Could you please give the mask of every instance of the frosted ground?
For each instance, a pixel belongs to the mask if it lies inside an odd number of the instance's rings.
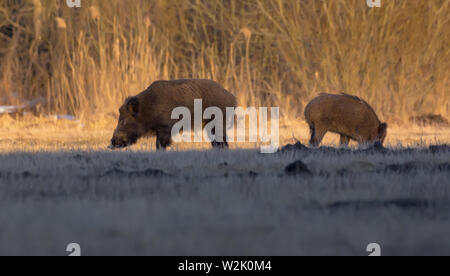
[[[409,255],[450,254],[450,151],[448,146],[430,148],[356,151],[328,149],[310,150],[300,147],[295,151],[265,155],[253,150],[166,152],[144,152],[70,151],[58,153],[5,153],[0,155],[0,255],[66,255],[65,246],[74,241],[81,245],[83,255],[268,255],[367,255],[366,246],[373,242],[379,243],[385,255]],[[299,160],[297,166],[285,167]]]

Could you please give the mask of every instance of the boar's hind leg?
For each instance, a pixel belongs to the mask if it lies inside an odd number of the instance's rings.
[[[224,127],[223,134],[223,142],[219,142],[215,140],[217,139],[211,139],[212,141],[211,143],[213,148],[228,148],[228,145],[226,133],[226,127]],[[214,127],[211,131],[211,134],[215,136],[216,134],[215,128]]]
[[[348,145],[350,141],[350,137],[341,134],[340,137],[340,145],[343,146],[348,146]]]
[[[156,144],[157,150],[165,150],[171,143],[171,134],[170,129],[163,129],[158,131],[156,137],[157,135]]]
[[[323,138],[327,131],[326,129],[318,127],[310,126],[311,136],[310,143],[309,141],[310,146],[315,147],[319,146]]]

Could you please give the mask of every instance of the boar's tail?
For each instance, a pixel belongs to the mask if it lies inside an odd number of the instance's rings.
[[[315,137],[315,128],[313,124],[311,124],[309,125],[310,131],[310,133],[311,137]]]
[[[378,132],[380,135],[385,133],[386,132],[388,127],[387,123],[380,123],[378,130]]]

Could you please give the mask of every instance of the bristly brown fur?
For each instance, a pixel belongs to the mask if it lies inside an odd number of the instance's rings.
[[[356,96],[343,93],[339,95],[322,93],[308,104],[305,109],[305,117],[311,129],[311,137],[310,144],[314,146],[318,146],[327,132],[330,131],[341,135],[341,145],[347,145],[351,139],[361,143],[366,143],[383,142],[386,136],[387,124],[380,122],[373,108],[367,102]]]
[[[343,92],[342,94],[341,92],[341,95],[351,98],[360,102],[366,105],[368,109],[369,108],[373,113],[376,113],[372,106],[370,105],[364,100],[357,96],[348,94]]]
[[[227,107],[236,107],[236,100],[235,96],[226,90],[219,84],[211,80],[191,79],[182,79],[184,80],[161,81],[157,81],[153,83],[144,91],[137,96],[128,98],[120,109],[121,115],[118,126],[112,139],[112,144],[116,143],[121,146],[129,146],[128,138],[131,137],[136,140],[145,135],[156,134],[157,138],[157,146],[164,148],[171,144],[171,132],[173,125],[178,121],[171,118],[172,112],[175,108],[181,107],[185,107],[189,109],[191,113],[191,119],[194,120],[194,99],[202,99],[202,112],[209,107],[216,107],[220,108],[225,116]],[[223,137],[224,141],[215,142],[213,146],[227,146],[226,137]],[[226,125],[224,124],[223,133],[226,133]]]

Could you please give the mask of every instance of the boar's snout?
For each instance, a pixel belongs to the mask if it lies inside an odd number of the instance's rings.
[[[114,149],[118,149],[127,147],[136,143],[138,139],[139,138],[135,135],[131,135],[130,137],[113,137],[111,140],[111,145],[107,148]]]
[[[145,132],[142,126],[137,118],[139,110],[139,99],[136,97],[129,97],[119,110],[120,115],[119,118],[118,125],[115,131],[111,140],[111,145],[108,147],[111,149],[116,149],[123,148],[127,147],[136,143],[140,136]]]
[[[109,149],[117,149],[126,147],[126,145],[127,145],[125,141],[124,141],[116,138],[112,138],[111,141],[111,145],[110,143]]]

